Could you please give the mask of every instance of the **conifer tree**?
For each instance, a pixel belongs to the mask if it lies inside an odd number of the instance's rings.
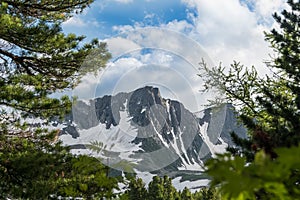
[[[181,193],[181,199],[189,200],[193,200],[193,196],[190,191],[186,186]]]
[[[24,122],[24,118],[30,116],[34,118],[39,117],[46,120],[53,116],[62,116],[70,111],[72,100],[67,95],[59,99],[51,97],[51,94],[74,88],[79,82],[83,75],[93,72],[100,67],[104,67],[106,62],[110,57],[105,45],[95,40],[89,43],[83,44],[84,36],[67,35],[62,32],[62,23],[69,19],[74,13],[79,13],[93,2],[92,0],[38,0],[29,1],[19,0],[3,0],[0,4],[0,126],[0,199],[13,198],[45,199],[62,191],[67,195],[73,192],[69,191],[81,191],[80,196],[89,189],[96,187],[100,188],[99,184],[103,179],[102,165],[98,160],[96,167],[99,173],[92,178],[92,174],[88,174],[79,171],[76,176],[73,172],[81,158],[70,154],[68,148],[62,147],[57,140],[58,130],[49,132],[45,129],[37,127],[33,128]],[[88,182],[78,186],[72,184],[68,185],[69,190],[64,190],[64,181],[77,180],[81,178]],[[115,186],[114,184],[101,187],[109,193]],[[92,170],[90,167],[85,170]],[[97,183],[93,182],[97,178]]]
[[[104,66],[110,55],[106,50],[105,44],[101,44],[96,40],[86,44],[81,44],[85,36],[77,36],[74,34],[65,35],[62,31],[61,24],[70,18],[74,12],[80,12],[92,2],[92,0],[53,1],[47,0],[39,1],[5,0],[0,3],[0,68],[1,72],[0,83],[0,105],[23,111],[28,114],[32,114],[41,116],[48,117],[54,114],[61,114],[70,110],[70,100],[65,96],[61,100],[49,97],[50,94],[72,88],[80,81],[80,77],[86,73]]]
[[[271,46],[274,50],[275,56],[272,60],[266,63],[273,73],[269,74],[265,77],[260,77],[254,67],[249,69],[239,63],[235,62],[230,67],[228,74],[223,66],[216,67],[211,70],[206,67],[204,62],[202,63],[206,71],[206,85],[207,89],[214,87],[226,95],[224,101],[238,105],[241,119],[248,129],[250,134],[250,140],[242,140],[233,135],[233,139],[244,149],[243,154],[249,155],[249,159],[253,159],[254,153],[261,149],[273,157],[277,156],[272,150],[277,147],[288,147],[298,145],[300,141],[300,87],[299,83],[300,75],[300,59],[299,50],[300,42],[299,27],[300,19],[299,15],[300,9],[300,5],[299,1],[288,0],[291,11],[284,10],[280,15],[275,12],[274,18],[280,27],[280,30],[273,29],[270,33],[266,33],[266,40],[270,42]]]
[[[165,175],[163,178],[164,192],[164,198],[170,200],[174,200],[179,198],[179,194],[177,192],[175,188],[172,184],[172,179]]]
[[[164,200],[164,191],[163,180],[158,176],[154,176],[152,180],[149,184],[148,189],[148,199],[151,200]]]
[[[234,103],[239,104],[240,119],[249,130],[249,138],[245,140],[239,138],[233,133],[233,139],[239,147],[229,149],[232,154],[227,153],[211,160],[206,163],[207,168],[207,172],[212,178],[212,186],[219,186],[224,199],[295,199],[299,198],[300,190],[299,184],[300,178],[299,158],[300,146],[300,87],[299,83],[300,73],[300,36],[299,31],[300,15],[300,1],[287,0],[287,2],[291,9],[282,11],[281,14],[274,13],[274,18],[280,26],[280,30],[274,29],[270,33],[266,33],[266,40],[270,42],[271,46],[275,52],[275,56],[270,62],[266,63],[274,73],[263,78],[259,77],[255,69],[247,69],[239,63],[234,63],[227,74],[224,67],[220,66],[210,70],[204,64],[208,77],[206,83],[206,87],[215,86],[221,91],[225,93],[225,100]]]
[[[147,198],[147,189],[146,191],[145,185],[141,178],[136,178],[138,179],[132,179],[129,184],[129,192],[128,190],[129,199],[144,200]]]

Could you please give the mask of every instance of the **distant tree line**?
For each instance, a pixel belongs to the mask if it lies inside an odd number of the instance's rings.
[[[202,188],[193,193],[186,187],[181,191],[177,190],[172,184],[172,179],[166,176],[162,177],[154,176],[152,180],[148,185],[147,188],[141,178],[137,178],[131,179],[129,183],[128,188],[123,194],[119,196],[119,199],[124,200],[215,200],[220,199],[220,197],[216,190],[217,189],[212,188],[208,189],[209,188]]]

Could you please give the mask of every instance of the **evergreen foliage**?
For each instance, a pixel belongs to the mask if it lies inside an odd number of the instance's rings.
[[[55,198],[59,196],[66,197],[82,197],[86,198],[97,197],[113,197],[113,189],[118,189],[117,185],[118,181],[116,178],[107,177],[107,167],[103,166],[100,161],[95,158],[84,156],[75,156],[69,152],[69,148],[62,147],[60,143],[50,143],[51,139],[50,135],[45,135],[44,138],[39,137],[37,140],[32,137],[24,138],[13,138],[9,140],[4,140],[1,137],[0,144],[1,149],[0,154],[0,199],[10,198],[35,199],[46,199],[51,197]]]
[[[116,196],[114,192],[119,189],[117,184],[123,180],[118,180],[117,177],[113,178],[108,176],[109,168],[100,163],[98,159],[84,155],[76,157],[72,157],[71,161],[69,161],[67,165],[68,173],[64,173],[59,177],[57,186],[58,188],[56,191],[56,196],[71,197],[81,197],[87,199],[95,199],[112,198]]]
[[[99,43],[96,39],[87,44],[80,44],[85,37],[73,34],[65,35],[62,31],[61,24],[72,16],[73,12],[80,12],[93,1],[89,0],[83,0],[55,1],[45,0],[41,1],[5,0],[0,3],[0,71],[1,75],[0,80],[0,104],[32,114],[47,117],[54,115],[64,114],[69,111],[71,104],[70,98],[64,97],[60,99],[50,98],[49,94],[71,88],[77,85],[83,75],[94,70],[104,66],[110,55],[106,50],[105,44]]]
[[[193,198],[192,193],[188,190],[189,189],[185,187],[181,193],[180,198],[181,196],[181,199],[189,200],[193,200]]]
[[[125,193],[120,196],[119,195],[119,199],[126,200],[159,200],[157,199],[166,200],[216,200],[221,199],[216,189],[210,188],[211,189],[202,188],[197,191],[193,193],[186,187],[181,191],[176,190],[172,183],[172,179],[166,176],[162,177],[154,176],[148,186],[148,189],[140,178],[136,179],[134,178],[130,180],[129,186]]]
[[[234,103],[239,110],[240,118],[243,123],[249,130],[249,139],[244,139],[238,138],[233,132],[232,136],[234,141],[239,147],[227,149],[232,153],[220,155],[206,163],[207,168],[207,172],[212,178],[212,186],[219,186],[223,199],[299,199],[300,189],[299,185],[300,179],[299,169],[300,131],[300,87],[299,83],[300,71],[300,34],[299,30],[300,16],[300,1],[287,0],[290,10],[284,10],[279,14],[275,13],[274,18],[281,28],[279,30],[273,29],[270,33],[266,33],[266,40],[270,42],[272,48],[274,49],[275,55],[270,62],[266,63],[273,73],[263,77],[259,76],[254,67],[250,68],[246,68],[239,63],[234,62],[228,72],[221,66],[216,67],[211,70],[203,63],[202,63],[206,72],[204,76],[206,78],[206,90],[215,87],[221,92],[225,93],[224,101]]]
[[[240,140],[236,137],[232,137],[243,149],[243,153],[249,155],[250,160],[254,158],[254,153],[262,149],[273,157],[277,157],[273,149],[279,147],[288,147],[298,145],[300,141],[300,117],[299,113],[300,107],[300,87],[299,83],[300,57],[299,52],[300,40],[299,27],[300,19],[299,15],[300,9],[300,3],[289,0],[288,3],[292,11],[283,10],[281,15],[275,13],[274,17],[280,26],[280,30],[273,29],[270,33],[266,33],[266,40],[270,42],[271,46],[274,50],[276,56],[270,62],[266,63],[273,73],[260,78],[254,67],[248,69],[239,63],[235,62],[231,65],[229,72],[226,72],[225,67],[220,66],[216,67],[211,70],[203,63],[201,63],[207,73],[201,74],[206,80],[206,89],[208,90],[212,87],[217,88],[220,92],[225,93],[225,97],[223,101],[232,103],[236,105],[240,108],[241,119],[248,129],[250,133],[250,142]]]
[[[284,199],[286,200],[299,199],[300,195],[299,179],[300,175],[299,167],[300,165],[300,159],[296,159],[300,152],[300,147],[292,147],[290,148],[279,148],[275,150],[278,158],[274,160],[263,151],[256,153],[254,161],[251,163],[247,163],[246,158],[238,156],[234,157],[230,154],[218,155],[218,157],[210,160],[205,164],[208,168],[207,173],[213,178],[211,184],[212,187],[220,186],[220,191],[222,195],[222,199]]]
[[[141,178],[137,178],[139,179],[132,179],[129,184],[129,199],[144,200],[146,199],[147,195],[147,191],[143,182]]]
[[[84,156],[75,156],[69,153],[69,149],[61,146],[57,139],[59,132],[30,126],[24,121],[25,117],[48,119],[53,116],[62,116],[66,113],[70,112],[72,101],[69,97],[64,96],[59,99],[51,97],[51,94],[71,89],[79,83],[81,77],[86,74],[95,72],[99,67],[104,67],[110,56],[106,49],[106,45],[94,40],[88,44],[83,44],[84,37],[73,34],[65,35],[62,31],[61,25],[75,13],[79,13],[93,2],[90,0],[69,0],[65,1],[51,0],[34,1],[14,0],[3,0],[0,4],[0,129],[0,198],[27,199],[45,199],[60,196],[70,196],[90,198],[95,197],[111,197],[113,189],[117,187],[117,180],[107,177],[107,170],[98,160]]]

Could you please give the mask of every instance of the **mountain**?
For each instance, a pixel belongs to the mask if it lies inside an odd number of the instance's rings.
[[[238,125],[233,106],[229,104],[225,104],[218,107],[209,108],[199,112],[193,113],[186,109],[183,104],[177,101],[161,97],[159,89],[153,87],[147,86],[128,93],[123,92],[112,96],[109,95],[85,101],[78,101],[74,106],[71,114],[67,116],[60,134],[60,138],[64,144],[71,146],[74,153],[87,153],[100,158],[106,164],[116,169],[123,171],[132,171],[144,173],[151,172],[151,174],[166,174],[174,178],[180,176],[188,179],[198,177],[194,175],[196,174],[201,178],[202,166],[203,162],[217,153],[222,153],[228,145],[234,145],[230,137],[230,132],[234,131],[241,137],[246,138],[246,130],[242,126]],[[58,126],[59,122],[54,122],[52,126]]]

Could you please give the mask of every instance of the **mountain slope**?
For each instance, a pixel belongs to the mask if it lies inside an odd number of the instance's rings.
[[[163,174],[171,174],[183,170],[202,171],[201,164],[208,158],[212,156],[216,153],[224,152],[227,145],[233,145],[229,135],[230,131],[235,131],[242,137],[246,137],[246,130],[242,127],[237,125],[236,115],[231,105],[224,105],[218,108],[210,108],[198,113],[194,114],[187,110],[182,103],[161,97],[159,89],[147,86],[128,93],[119,93],[114,96],[106,96],[87,101],[78,101],[73,108],[72,113],[68,118],[68,122],[61,132],[60,138],[67,145],[72,145],[74,153],[88,153],[100,158],[112,167],[121,170],[133,170],[141,172],[153,172]]]

